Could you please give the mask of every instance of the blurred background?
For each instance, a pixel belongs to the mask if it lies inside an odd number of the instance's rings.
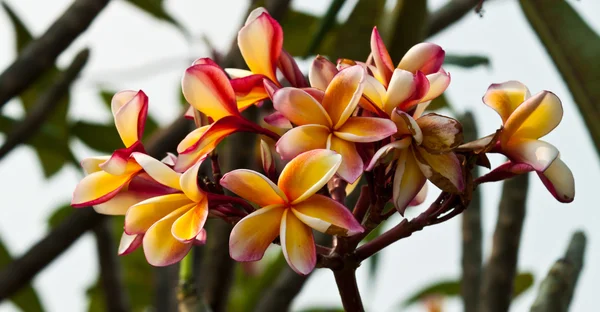
[[[584,231],[588,239],[583,268],[571,305],[571,311],[597,311],[597,290],[600,285],[600,213],[596,199],[600,170],[597,151],[599,115],[600,65],[600,1],[531,1],[529,20],[525,14],[529,1],[485,0],[480,13],[473,11],[478,1],[429,0],[425,3],[427,12],[437,12],[449,3],[470,3],[462,18],[430,36],[423,30],[423,12],[397,14],[403,0],[362,0],[334,1],[342,4],[331,29],[314,51],[307,51],[332,0],[293,0],[280,20],[284,30],[284,47],[296,57],[305,74],[315,53],[323,54],[333,61],[338,57],[366,59],[372,26],[376,24],[386,37],[403,36],[433,42],[445,48],[448,62],[443,66],[453,77],[443,100],[435,104],[443,113],[458,117],[468,110],[473,113],[480,136],[493,133],[502,123],[494,111],[483,105],[481,98],[490,84],[517,79],[528,86],[533,94],[547,89],[557,94],[564,105],[564,117],[560,126],[545,138],[561,151],[561,157],[573,172],[576,182],[576,199],[571,205],[558,203],[535,176],[530,177],[517,269],[521,274],[522,293],[512,302],[510,311],[527,311],[534,301],[540,284],[555,261],[563,256],[571,235],[578,230]],[[83,175],[74,163],[85,157],[106,154],[121,145],[106,104],[114,92],[126,89],[143,89],[149,96],[150,129],[167,126],[181,116],[185,108],[181,100],[180,79],[185,68],[198,57],[225,57],[247,13],[251,1],[164,0],[133,1],[113,0],[101,11],[90,26],[57,58],[56,67],[65,70],[81,50],[88,47],[90,54],[87,63],[58,107],[35,135],[6,154],[0,163],[0,268],[26,252],[73,212],[68,206],[72,190]],[[444,311],[463,311],[463,304],[456,286],[461,277],[461,218],[428,228],[385,249],[375,260],[368,260],[358,271],[359,285],[368,311],[429,311],[421,295],[413,303],[406,300],[432,285],[437,285]],[[19,294],[20,299],[0,301],[0,311],[104,311],[98,283],[99,270],[97,243],[93,232],[89,231],[33,278],[32,287]],[[0,16],[0,70],[8,68],[31,39],[40,36],[76,1],[4,0]],[[139,252],[121,259],[131,309],[138,311],[151,306],[156,298],[152,270]],[[291,305],[292,311],[342,307],[332,274],[326,270],[315,270]],[[1,110],[0,129],[4,140],[57,77],[52,69],[19,96],[11,99]],[[483,262],[490,257],[502,186],[497,183],[482,186],[481,218]],[[536,5],[568,6],[557,20],[569,26],[567,42],[542,42],[530,23],[532,15],[541,24]],[[259,296],[234,283],[230,311],[244,311],[245,296]],[[384,223],[384,230],[400,222],[399,215]],[[425,207],[415,207],[407,212],[408,217],[416,216]],[[536,28],[542,35],[552,29],[552,23]],[[236,282],[244,281],[239,275],[250,271],[237,268]],[[564,77],[580,79],[571,84],[565,83]],[[398,63],[401,55],[392,51],[393,60]],[[499,165],[503,158],[491,158],[493,165]],[[431,186],[430,201],[438,195]],[[402,25],[402,31],[393,32],[395,24]]]

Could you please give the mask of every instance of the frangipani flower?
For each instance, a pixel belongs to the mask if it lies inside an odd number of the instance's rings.
[[[79,183],[74,191],[71,204],[74,207],[82,207],[102,204],[113,198],[143,169],[130,155],[134,152],[145,152],[140,140],[143,134],[147,113],[148,99],[144,91],[121,91],[112,97],[111,108],[117,130],[126,148],[116,150],[111,156],[89,157],[80,162],[86,175]]]
[[[196,129],[187,135],[178,146],[177,150],[179,154],[174,169],[181,172],[191,167],[199,160],[215,149],[218,144],[226,137],[234,132],[243,131],[261,133],[278,140],[278,136],[270,131],[259,126],[242,117],[237,106],[235,93],[225,72],[210,59],[203,58],[195,61],[193,65],[187,69],[182,79],[182,93],[190,105],[212,119],[213,123]]]
[[[274,106],[282,115],[298,127],[292,129],[283,135],[276,145],[277,151],[283,159],[290,159],[308,150],[327,148],[337,152],[341,155],[343,160],[338,172],[341,177],[350,183],[354,182],[363,172],[364,164],[357,150],[355,143],[359,142],[363,143],[379,141],[396,132],[396,128],[393,122],[387,119],[372,117],[351,117],[361,98],[366,71],[360,66],[352,66],[341,71],[336,75],[326,89],[321,101],[303,90],[292,88],[283,88],[275,92],[273,100]]]
[[[292,56],[283,49],[283,31],[279,24],[264,8],[260,7],[251,12],[242,28],[238,33],[238,44],[241,53],[247,65],[250,70],[230,69],[225,70],[234,78],[231,82],[237,98],[237,106],[241,111],[253,104],[258,103],[267,98],[268,94],[263,86],[263,80],[266,79],[281,87],[276,75],[278,67],[284,76],[293,87],[306,87],[307,83]]]
[[[574,179],[572,173],[562,160],[556,147],[539,139],[549,133],[560,123],[563,113],[561,102],[556,95],[548,91],[541,91],[532,97],[526,86],[516,81],[509,81],[504,83],[491,85],[483,98],[483,102],[495,110],[502,117],[503,125],[495,147],[492,151],[501,153],[508,157],[510,161],[481,178],[482,182],[503,179],[513,175],[535,170],[546,187],[559,202],[571,202],[575,196]],[[484,139],[482,144],[487,144]]]
[[[146,258],[149,263],[156,266],[164,266],[180,261],[188,252],[197,238],[205,235],[202,231],[209,212],[207,194],[199,188],[197,181],[199,168],[202,162],[198,162],[182,174],[176,172],[165,164],[151,157],[141,153],[133,153],[133,157],[150,177],[159,183],[174,190],[174,193],[149,198],[130,207],[127,211],[125,219],[125,234],[130,235],[143,235],[143,247]]]
[[[418,203],[423,201],[426,191],[423,187],[428,179],[442,190],[456,193],[464,191],[465,185],[461,162],[452,150],[462,142],[462,125],[454,119],[432,113],[420,116],[415,119],[406,113],[396,109],[391,118],[396,124],[398,131],[394,136],[397,140],[386,145],[376,152],[366,170],[371,170],[375,165],[385,154],[393,152],[393,158],[396,162],[393,184],[393,203],[402,215],[407,206],[413,202]],[[420,190],[423,194],[419,196]]]
[[[261,174],[250,170],[240,169],[225,174],[221,180],[221,185],[247,200],[256,204],[261,208],[250,214],[236,224],[230,235],[230,256],[237,261],[259,261],[268,247],[278,235],[285,258],[292,269],[300,274],[306,275],[314,269],[316,262],[316,249],[311,228],[327,234],[349,236],[363,232],[363,229],[348,209],[341,204],[328,197],[316,194],[333,176],[342,162],[341,156],[333,151],[320,149],[300,154],[285,166],[276,185]]]

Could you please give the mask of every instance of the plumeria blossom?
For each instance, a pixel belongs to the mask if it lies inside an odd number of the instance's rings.
[[[260,260],[268,246],[279,236],[283,253],[290,267],[299,274],[306,275],[314,269],[316,262],[316,249],[311,228],[327,234],[349,236],[363,232],[363,229],[348,209],[331,198],[316,194],[333,176],[342,162],[342,156],[330,150],[317,149],[299,155],[289,162],[281,172],[277,185],[261,174],[250,170],[240,169],[225,174],[221,180],[221,185],[243,198],[258,205],[260,208],[246,217],[236,224],[230,235],[230,256],[237,261],[253,261]]]
[[[394,136],[396,140],[384,146],[376,152],[366,170],[371,170],[386,154],[391,153],[395,170],[393,184],[393,203],[402,215],[408,205],[422,202],[426,193],[425,185],[427,178],[442,190],[454,193],[464,192],[465,182],[461,162],[452,150],[462,142],[462,127],[458,120],[432,113],[421,116],[417,115],[412,116],[400,110],[395,110],[392,116],[398,130]]]
[[[125,233],[130,236],[137,235],[143,235],[142,244],[147,261],[151,264],[157,266],[164,266],[180,261],[188,252],[192,246],[194,241],[204,239],[203,227],[209,212],[207,194],[198,187],[198,171],[202,161],[198,162],[182,174],[175,171],[165,164],[151,157],[141,153],[133,153],[133,157],[149,176],[159,183],[173,190],[172,193],[150,198],[131,206],[127,211],[125,219]]]
[[[283,135],[276,145],[277,152],[286,160],[291,159],[301,153],[309,150],[326,148],[337,152],[341,155],[343,160],[337,174],[351,184],[362,174],[364,167],[363,161],[357,150],[356,143],[363,143],[379,141],[396,132],[396,128],[393,122],[387,119],[372,117],[351,117],[356,108],[363,92],[366,72],[362,66],[353,66],[343,70],[336,74],[329,84],[322,97],[312,96],[307,91],[294,88],[283,88],[275,92],[273,102],[275,109],[292,123],[297,126]]]
[[[503,127],[498,137],[492,152],[502,153],[510,160],[479,180],[483,182],[500,180],[514,175],[532,171],[536,172],[546,187],[559,202],[572,202],[575,194],[574,179],[571,171],[560,158],[559,152],[555,146],[538,139],[549,133],[560,123],[563,113],[562,104],[556,95],[548,91],[542,91],[532,96],[526,86],[516,80],[503,83],[491,85],[483,98],[484,103],[495,110],[502,117]],[[480,144],[486,144],[491,136],[481,140]]]
[[[278,140],[278,135],[253,123],[241,116],[233,87],[224,71],[210,59],[203,58],[194,62],[192,66],[187,69],[182,79],[182,93],[190,105],[213,120],[212,124],[199,127],[190,133],[182,140],[177,149],[179,155],[174,167],[176,171],[184,171],[192,166],[199,160],[215,149],[218,144],[226,137],[232,133],[241,131],[254,132],[270,136]]]
[[[116,150],[111,156],[89,157],[80,162],[86,175],[79,183],[74,191],[71,204],[74,207],[82,207],[102,204],[117,196],[122,189],[127,186],[132,179],[141,172],[142,168],[130,155],[134,152],[145,152],[141,140],[146,120],[148,105],[148,98],[143,91],[123,91],[114,95],[111,101],[111,108],[118,133],[126,148]],[[116,212],[96,206],[101,211],[111,214],[121,214],[125,211]],[[122,205],[115,205],[121,208]]]
[[[300,88],[308,86],[305,79],[291,55],[283,49],[283,31],[279,24],[263,7],[255,9],[251,12],[242,28],[238,33],[238,45],[249,70],[227,69],[227,73],[233,77],[231,82],[237,98],[237,106],[241,111],[253,104],[259,103],[269,97],[263,83],[265,79],[281,88],[281,84],[277,78],[277,69],[280,69],[283,75],[291,86]]]

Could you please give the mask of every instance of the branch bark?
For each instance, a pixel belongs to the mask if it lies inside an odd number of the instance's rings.
[[[22,52],[18,57],[0,76],[0,108],[2,108],[10,99],[23,91],[33,83],[54,64],[57,58],[81,33],[87,29],[94,19],[101,11],[110,0],[77,0],[53,23],[43,35],[30,43]]]
[[[521,235],[526,209],[526,199],[528,187],[528,174],[523,174],[505,181],[503,185],[502,198],[499,206],[498,217],[493,239],[492,254],[485,268],[483,276],[481,298],[481,311],[490,312],[501,312],[508,311],[512,298],[514,279],[516,273],[519,247]]]
[[[540,285],[538,295],[531,308],[530,312],[567,312],[571,301],[577,281],[583,266],[584,255],[586,244],[586,238],[583,232],[576,232],[572,237],[565,255],[563,258],[556,261],[545,278]]]
[[[62,98],[67,95],[72,84],[86,64],[89,57],[89,49],[84,49],[76,55],[73,61],[65,71],[57,78],[56,82],[45,91],[36,102],[33,108],[20,123],[18,123],[12,131],[7,135],[6,139],[0,149],[0,160],[16,147],[33,137],[42,126],[46,119],[50,117]]]
[[[105,301],[105,305],[108,311],[125,312],[130,310],[129,302],[126,291],[124,287],[122,276],[122,269],[116,251],[116,246],[111,230],[111,220],[104,217],[94,229],[100,267],[100,278]]]
[[[481,282],[482,264],[482,237],[481,214],[481,192],[480,188],[476,188],[473,192],[471,201],[467,208],[462,215],[462,268],[461,295],[463,300],[465,312],[475,312],[479,311],[479,295]],[[460,119],[463,129],[464,138],[466,142],[472,141],[478,138],[475,120],[471,112],[466,112]],[[478,177],[478,167],[474,167],[473,178]]]
[[[468,13],[471,11],[475,14],[475,9],[481,0],[451,0],[441,8],[429,14],[427,36],[428,37],[434,36],[439,32],[458,21]]]

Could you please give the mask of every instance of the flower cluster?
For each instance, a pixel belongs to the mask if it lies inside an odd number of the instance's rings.
[[[73,193],[73,207],[93,206],[100,214],[125,215],[124,232],[119,249],[119,254],[127,254],[141,245],[149,263],[158,266],[169,265],[182,259],[194,244],[203,244],[208,237],[203,228],[208,217],[218,217],[235,224],[230,237],[230,256],[237,261],[258,261],[272,243],[280,244],[289,266],[300,274],[309,274],[316,266],[318,249],[313,237],[313,229],[340,238],[353,238],[354,248],[372,227],[389,215],[382,207],[390,201],[402,215],[407,207],[424,201],[429,181],[444,193],[460,199],[446,202],[467,206],[470,192],[480,183],[500,180],[535,170],[549,191],[561,202],[571,202],[574,197],[574,178],[554,146],[539,139],[558,125],[562,116],[562,104],[552,92],[544,91],[532,96],[524,85],[513,81],[491,85],[482,101],[499,113],[503,123],[498,132],[472,142],[463,142],[462,125],[455,119],[426,111],[429,103],[444,92],[450,83],[450,75],[442,67],[445,51],[433,43],[420,43],[411,48],[395,67],[378,31],[374,28],[370,44],[372,52],[367,62],[339,59],[336,65],[320,55],[315,58],[306,79],[291,55],[283,49],[283,33],[280,25],[263,8],[252,11],[238,35],[239,48],[249,70],[223,69],[209,58],[197,59],[182,75],[182,92],[191,107],[187,114],[198,125],[177,146],[177,155],[169,154],[159,161],[147,153],[141,141],[148,107],[148,97],[141,91],[122,91],[114,96],[111,104],[116,127],[125,147],[108,156],[87,158],[81,162],[86,174]],[[250,132],[267,138],[261,144],[264,174],[246,169],[214,174],[212,182],[200,168],[205,161],[219,168],[215,150],[221,141],[235,132]],[[263,121],[286,132],[281,136],[240,114],[253,105],[269,110],[263,101],[271,101],[273,110]],[[469,170],[475,165],[489,165],[486,153],[502,153],[509,161],[474,181]],[[370,200],[357,203],[353,212],[345,206],[344,197],[361,178],[366,182]],[[269,142],[276,142],[273,147],[285,166],[278,173]],[[223,187],[240,197],[224,195]],[[434,211],[440,215],[452,207],[445,207]]]

